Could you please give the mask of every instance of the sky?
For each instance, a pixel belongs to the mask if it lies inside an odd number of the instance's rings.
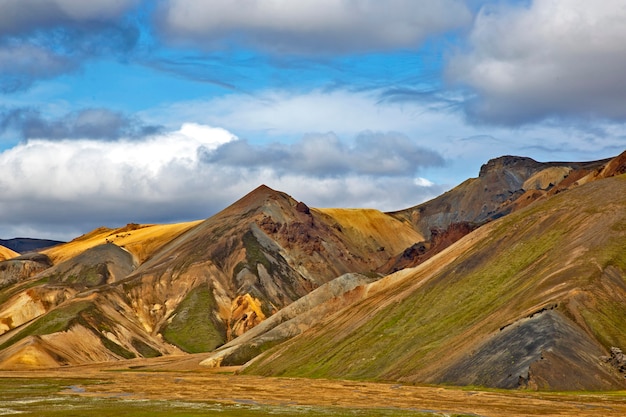
[[[506,155],[528,156],[539,161],[586,161],[616,156],[626,149],[626,1],[617,0],[247,0],[0,0],[0,238],[29,237],[69,240],[100,226],[117,227],[130,223],[169,223],[208,218],[263,183],[313,207],[367,207],[397,211],[424,202],[479,174],[480,166],[491,158]]]

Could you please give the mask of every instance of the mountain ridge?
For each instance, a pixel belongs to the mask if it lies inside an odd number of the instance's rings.
[[[204,366],[245,365],[244,372],[278,373],[336,377],[532,388],[601,389],[622,386],[616,368],[599,358],[626,344],[613,323],[626,317],[619,305],[624,293],[624,261],[615,250],[624,231],[620,215],[625,203],[620,199],[607,200],[607,196],[621,189],[626,152],[613,159],[586,163],[537,162],[529,158],[507,156],[486,162],[478,176],[437,198],[405,210],[386,214],[374,209],[316,208],[263,184],[206,220],[172,225],[127,225],[118,229],[99,228],[62,245],[0,263],[0,367],[76,365],[92,361],[206,352]],[[532,350],[522,343],[515,351],[521,358],[516,368],[502,363],[500,372],[491,357],[498,357],[503,347],[531,338],[543,340]],[[352,349],[341,361],[342,372],[333,374],[331,359],[325,371],[306,365],[306,352],[339,357]],[[596,222],[604,241],[593,234],[582,244],[572,230],[586,236],[585,220]],[[511,270],[513,282],[537,282],[537,294],[524,283],[518,289],[503,281],[501,271]],[[304,346],[302,341],[339,326],[342,332]],[[550,375],[570,368],[572,385],[564,386]],[[590,280],[557,281],[568,270],[578,270]],[[468,310],[480,320],[456,327],[462,320],[455,310]],[[592,253],[602,274],[577,259]],[[585,355],[575,358],[564,342],[573,339]],[[586,201],[582,214],[564,208],[573,201]],[[294,367],[289,346],[300,346],[300,365]],[[395,324],[377,333],[376,326],[388,322],[387,314],[396,315]],[[585,371],[597,376],[596,386],[580,380]],[[415,340],[426,339],[440,335],[412,353]],[[524,267],[553,278],[520,274]],[[398,326],[408,317],[421,328]],[[473,271],[467,287],[457,278]],[[396,367],[400,360],[409,365],[409,375]],[[589,299],[599,304],[598,313],[589,312]],[[505,304],[511,293],[528,295]],[[377,372],[363,365],[378,360]],[[467,345],[478,354],[467,356]],[[484,294],[472,294],[478,288],[485,288]],[[269,354],[283,362],[276,366]],[[431,308],[423,311],[420,300]],[[410,342],[405,335],[418,335]]]
[[[626,338],[617,326],[626,316],[626,259],[619,245],[626,239],[625,216],[626,177],[620,176],[582,186],[479,228],[422,265],[402,271],[403,277],[393,291],[378,292],[378,298],[365,299],[333,318],[262,355],[247,366],[246,372],[269,375],[391,380],[407,382],[494,386],[509,388],[524,386],[545,389],[607,389],[626,386],[624,376],[606,366],[601,358],[613,346],[625,346]],[[521,353],[511,359],[523,363],[519,368],[503,361],[499,366],[493,359],[512,351],[512,340],[523,341],[519,351],[529,355],[529,361],[522,360]],[[565,332],[587,358],[582,360],[554,337]],[[589,212],[572,212],[568,200],[573,197],[588,204]],[[439,273],[431,267],[432,262],[439,262],[451,253],[458,253]],[[596,204],[610,190],[621,197],[605,207]],[[535,317],[538,327],[521,326],[523,321]],[[547,345],[532,347],[539,334]],[[370,318],[353,327],[365,313]],[[392,294],[406,294],[399,303]],[[591,257],[592,262],[586,262],[581,253]],[[510,337],[501,337],[502,332],[512,332]],[[580,233],[576,240],[569,238]]]

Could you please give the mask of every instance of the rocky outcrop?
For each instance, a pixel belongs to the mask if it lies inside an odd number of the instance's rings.
[[[522,319],[492,335],[484,344],[473,350],[471,355],[467,356],[450,366],[436,381],[457,385],[473,385],[506,388],[519,388],[548,389],[556,387],[566,390],[596,390],[609,389],[626,384],[604,368],[598,358],[602,350],[600,345],[556,310],[547,310]]]
[[[466,222],[480,224],[499,218],[527,205],[549,192],[555,193],[560,192],[583,183],[582,179],[592,174],[597,176],[600,171],[611,165],[611,159],[588,162],[538,162],[530,158],[514,156],[503,156],[489,161],[481,167],[478,178],[469,179],[453,189],[434,199],[414,207],[391,213],[394,216],[412,223],[416,229],[429,239],[431,229],[447,229],[451,224]],[[531,191],[542,191],[537,193],[528,193]]]
[[[620,348],[615,347],[611,347],[610,352],[610,356],[602,356],[600,359],[609,364],[619,372],[626,378],[626,354],[624,354]]]
[[[50,259],[45,255],[37,253],[30,253],[5,261],[0,262],[0,289],[21,281],[25,280],[47,269],[52,266]]]
[[[460,223],[454,223],[448,226],[445,230],[437,228],[431,229],[430,234],[430,241],[425,241],[416,243],[406,249],[399,255],[394,257],[376,270],[383,274],[393,273],[402,269],[416,266],[440,252],[477,228],[478,225],[467,222]]]

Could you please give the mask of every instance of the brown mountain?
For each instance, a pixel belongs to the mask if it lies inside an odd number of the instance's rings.
[[[394,217],[409,220],[425,237],[429,237],[432,229],[447,229],[451,224],[465,222],[480,224],[496,219],[510,213],[516,209],[548,194],[553,194],[594,179],[613,159],[581,163],[563,162],[538,162],[530,158],[513,156],[504,156],[489,161],[481,167],[478,178],[469,179],[453,189],[430,201],[407,209],[391,213]]]
[[[469,179],[458,186],[436,198],[416,206],[395,212],[388,213],[401,220],[410,222],[426,239],[408,248],[401,254],[380,267],[379,272],[386,274],[408,267],[415,266],[431,257],[481,225],[511,213],[536,201],[591,181],[624,173],[625,168],[626,152],[615,158],[589,162],[538,162],[528,157],[506,156],[490,160],[482,166],[478,177]]]
[[[60,365],[214,351],[203,363],[209,366],[246,364],[247,373],[360,378],[505,387],[576,388],[610,388],[622,386],[620,350],[626,347],[618,325],[625,317],[623,230],[625,153],[616,159],[586,163],[540,163],[527,158],[505,157],[487,162],[479,175],[438,198],[413,208],[386,214],[372,209],[316,209],[263,185],[219,213],[203,221],[172,225],[129,225],[116,229],[101,228],[43,252],[0,262],[0,368]],[[568,385],[557,382],[564,371]]]
[[[406,269],[350,291],[356,295],[344,304],[343,310],[326,315],[324,319],[308,326],[309,330],[282,343],[248,363],[246,372],[268,375],[393,380],[407,382],[489,386],[507,388],[526,387],[546,389],[613,389],[626,387],[626,359],[621,352],[626,348],[626,336],[622,324],[626,319],[626,175],[611,178],[595,175],[596,180],[553,195],[479,228],[415,268]]]
[[[373,270],[409,245],[424,238],[410,226],[376,210],[312,209],[283,193],[262,186],[206,221],[179,225],[130,225],[117,229],[102,228],[38,255],[49,263],[40,269],[26,267],[27,260],[8,261],[19,265],[20,275],[6,263],[0,263],[0,268],[7,271],[6,287],[0,299],[0,366],[18,366],[22,363],[49,364],[52,357],[60,364],[188,352],[210,351],[255,326],[279,310],[339,275],[353,271],[379,276]]]

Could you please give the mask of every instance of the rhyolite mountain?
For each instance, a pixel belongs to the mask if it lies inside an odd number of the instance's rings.
[[[479,176],[424,204],[392,213],[361,209],[316,209],[263,185],[221,212],[205,220],[177,225],[130,225],[117,229],[101,228],[65,244],[0,262],[0,368],[61,365],[198,352],[214,352],[202,357],[204,366],[245,365],[244,373],[377,379],[415,382],[569,389],[605,389],[625,386],[619,350],[626,348],[623,324],[626,320],[625,192],[626,153],[616,158],[586,163],[540,163],[531,159],[507,156],[490,161],[481,168]]]
[[[626,345],[626,184],[626,175],[585,184],[536,203],[483,226],[416,267],[402,270],[355,291],[359,293],[339,311],[331,313],[301,334],[285,341],[249,362],[245,371],[265,375],[391,380],[403,382],[485,386],[508,388],[526,387],[564,390],[626,388],[624,358],[618,354]]]
[[[240,335],[314,289],[347,272],[363,273],[371,279],[381,277],[375,270],[379,265],[423,237],[407,224],[376,210],[313,209],[283,193],[261,186],[226,209],[205,221],[176,225],[130,225],[117,229],[100,228],[63,245],[53,247],[38,254],[31,253],[0,263],[0,367],[43,366],[209,351]]]
[[[419,264],[478,227],[482,225],[526,206],[539,199],[543,199],[588,182],[620,174],[626,172],[626,155],[622,154],[616,158],[587,162],[538,162],[528,157],[505,156],[490,160],[480,168],[479,177],[469,179],[458,186],[440,196],[419,205],[388,214],[401,220],[410,222],[419,233],[426,237],[426,241],[417,243],[378,269],[383,273],[388,273]]]

